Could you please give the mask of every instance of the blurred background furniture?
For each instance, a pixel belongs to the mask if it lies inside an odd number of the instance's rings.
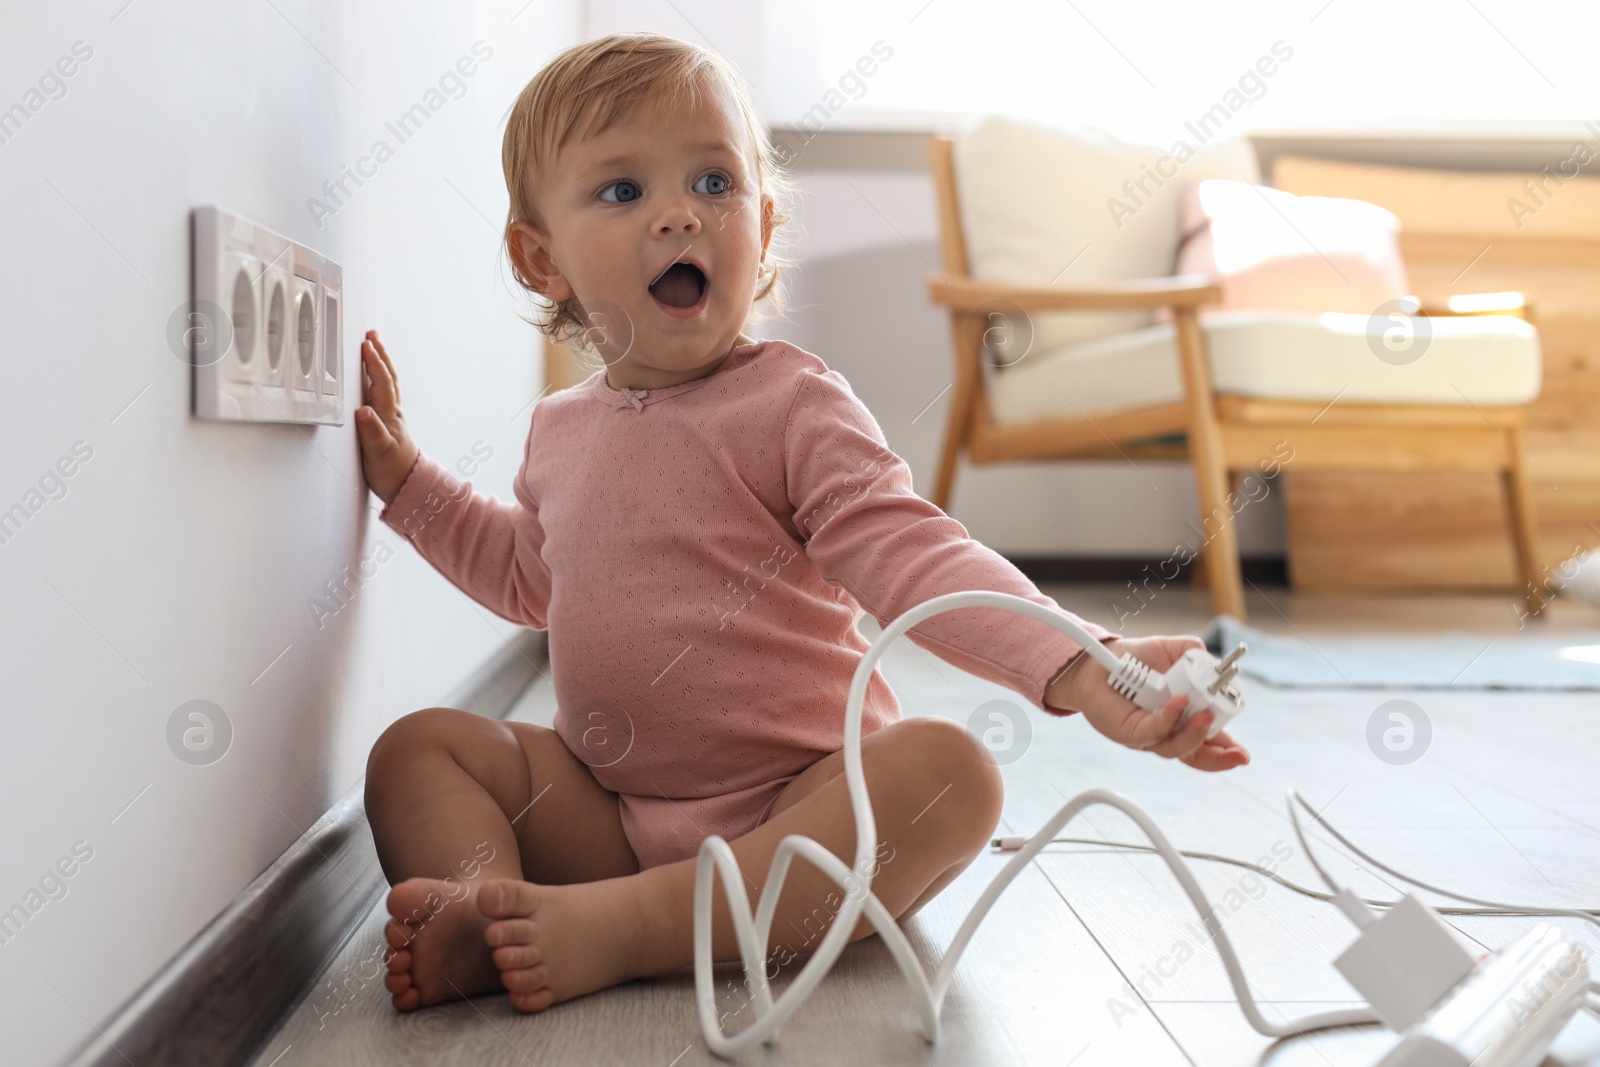
[[[949,311],[955,360],[954,388],[933,500],[948,508],[960,454],[973,463],[1119,456],[1189,457],[1201,515],[1202,553],[1215,611],[1245,618],[1233,517],[1241,496],[1229,491],[1229,477],[1280,465],[1298,474],[1309,471],[1458,472],[1490,477],[1500,488],[1501,549],[1521,583],[1530,614],[1544,603],[1534,592],[1539,547],[1521,439],[1525,403],[1539,392],[1539,340],[1515,298],[1476,307],[1457,300],[1455,310],[1488,313],[1430,316],[1432,359],[1396,364],[1373,354],[1390,320],[1373,314],[1237,311],[1198,316],[1223,296],[1208,278],[1172,276],[1179,246],[1178,193],[1182,183],[1217,177],[1256,183],[1254,158],[1241,142],[1217,142],[1192,157],[1154,159],[1149,148],[1126,146],[1096,131],[1070,133],[992,116],[958,138],[934,134],[928,142],[939,215],[943,272],[928,280],[932,300]],[[1334,539],[1364,507],[1330,524],[1324,539]],[[1086,328],[1065,322],[1064,310],[1090,318]],[[1070,286],[1054,284],[1084,259]],[[1170,321],[1152,322],[1157,308],[1169,309]],[[1129,176],[1114,204],[1118,173]]]
[[[558,391],[582,381],[594,372],[571,343],[557,343],[541,333],[539,342],[542,347],[545,378],[549,392]]]
[[[1510,171],[1468,172],[1309,158],[1306,145],[1289,145],[1294,151],[1272,159],[1274,186],[1300,194],[1359,198],[1385,207],[1401,219],[1401,248],[1412,287],[1429,304],[1460,288],[1521,291],[1537,312],[1544,382],[1540,395],[1527,406],[1521,445],[1532,473],[1528,484],[1538,519],[1535,547],[1539,594],[1552,596],[1547,580],[1560,562],[1600,537],[1600,323],[1600,178],[1572,175],[1574,167],[1550,166],[1547,174]],[[1298,589],[1505,588],[1520,580],[1504,553],[1498,485],[1480,472],[1298,472],[1285,496],[1290,579]],[[1363,519],[1354,527],[1343,518],[1358,508]]]

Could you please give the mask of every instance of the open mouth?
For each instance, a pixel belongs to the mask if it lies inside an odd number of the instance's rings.
[[[699,267],[687,262],[675,262],[662,272],[648,288],[654,299],[667,307],[680,310],[691,310],[701,304],[709,287],[709,279]]]

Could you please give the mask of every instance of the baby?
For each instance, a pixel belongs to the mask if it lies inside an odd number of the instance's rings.
[[[606,364],[580,384],[536,403],[512,503],[478,494],[417,449],[402,414],[396,366],[373,330],[362,345],[367,401],[356,413],[366,481],[387,506],[381,517],[466,594],[507,620],[547,631],[557,707],[553,730],[435,707],[406,715],[381,734],[370,755],[364,801],[390,890],[386,986],[400,1011],[500,990],[529,1013],[627,980],[670,973],[692,963],[694,856],[709,834],[729,839],[754,901],[780,839],[802,833],[852,864],[855,829],[843,771],[842,730],[848,683],[867,643],[855,627],[864,610],[881,623],[938,594],[969,589],[1005,591],[1053,606],[1018,570],[913,491],[910,472],[841,375],[796,346],[743,333],[758,303],[775,304],[789,186],[739,77],[722,59],[670,37],[625,33],[562,53],[523,90],[509,117],[502,154],[510,201],[506,243],[518,283],[547,301],[539,326],[558,339],[581,333]],[[898,919],[915,914],[984,850],[1001,815],[1002,780],[993,756],[958,723],[934,716],[903,718],[892,690],[874,673],[865,700],[862,757],[881,842],[872,890]],[[1182,698],[1151,714],[1111,692],[1105,670],[1065,635],[1037,621],[988,609],[962,609],[923,623],[908,636],[949,663],[1014,689],[1041,711],[1082,714],[1111,740],[1214,772],[1242,765],[1249,755],[1202,712],[1179,730]],[[815,948],[840,902],[836,885],[800,860],[784,886],[768,950],[788,958]],[[1122,639],[1086,621],[1093,636],[1162,670],[1200,640],[1189,636]],[[720,893],[712,917],[716,959],[739,958]]]

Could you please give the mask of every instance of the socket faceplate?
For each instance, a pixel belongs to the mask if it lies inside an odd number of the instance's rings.
[[[275,232],[218,207],[206,206],[193,211],[192,329],[187,331],[193,375],[193,412],[197,417],[216,420],[343,425],[344,387],[342,339],[342,268],[326,257]]]

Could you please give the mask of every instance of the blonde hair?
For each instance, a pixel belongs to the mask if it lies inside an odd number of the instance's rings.
[[[574,46],[559,54],[526,85],[509,112],[502,148],[502,163],[510,201],[503,240],[508,246],[514,222],[530,223],[547,233],[533,192],[561,149],[581,126],[584,136],[594,136],[644,106],[698,105],[707,93],[722,89],[744,119],[755,152],[758,210],[768,197],[775,203],[769,224],[773,235],[764,261],[770,270],[752,298],[752,316],[758,321],[782,313],[786,297],[779,276],[792,264],[785,242],[795,188],[754,108],[740,73],[725,60],[690,43],[672,37],[649,33],[622,33]],[[516,281],[533,296],[540,314],[529,320],[556,343],[584,337],[590,326],[575,296],[556,302],[544,296],[513,255],[508,255]],[[767,314],[756,314],[756,306],[765,301]]]

